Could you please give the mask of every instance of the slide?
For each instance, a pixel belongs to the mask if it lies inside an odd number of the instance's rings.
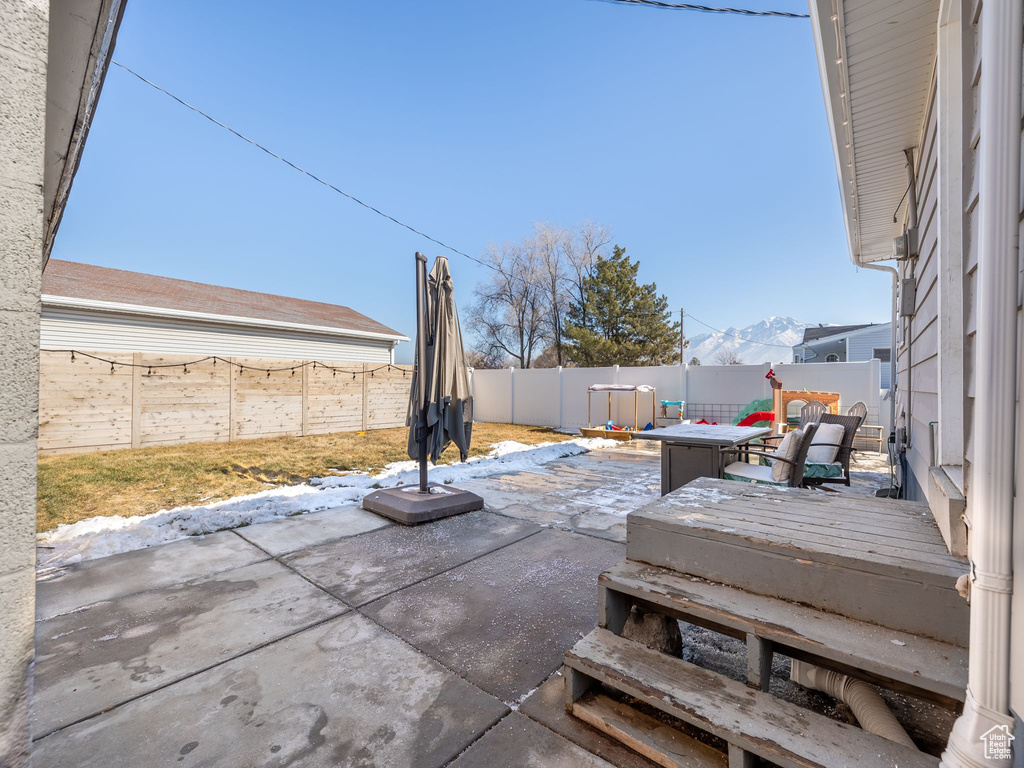
[[[748,415],[737,423],[737,426],[745,427],[746,426],[753,426],[759,422],[765,421],[769,422],[774,421],[775,415],[773,411],[756,411]]]

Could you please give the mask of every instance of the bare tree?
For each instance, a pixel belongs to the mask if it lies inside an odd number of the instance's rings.
[[[614,238],[609,228],[586,219],[580,224],[564,239],[563,248],[568,293],[571,301],[585,307],[586,302],[586,280],[593,275],[594,265],[598,255],[603,255]],[[583,327],[587,327],[587,316],[582,317]]]
[[[717,365],[738,365],[743,364],[742,360],[731,350],[723,348],[716,353],[714,359],[714,363]]]
[[[488,348],[482,349],[471,348],[466,350],[466,361],[469,366],[474,369],[493,369],[505,367],[507,360],[506,356]]]
[[[469,312],[486,355],[508,356],[525,369],[531,367],[535,351],[542,350],[546,346],[548,326],[548,307],[541,259],[534,237],[518,244],[508,243],[500,247],[491,246],[484,258],[493,267],[491,279],[476,286],[474,290],[475,301]]]
[[[566,311],[569,303],[566,266],[566,243],[571,237],[566,230],[548,225],[535,224],[534,245],[537,251],[542,272],[543,288],[546,295],[548,333],[552,343],[553,363],[560,367],[563,363],[563,331]]]

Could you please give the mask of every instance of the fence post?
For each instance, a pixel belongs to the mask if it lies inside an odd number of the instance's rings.
[[[228,404],[228,442],[236,440],[237,431],[235,419],[236,381],[238,374],[236,371],[236,366],[230,363],[234,363],[234,358],[229,358],[228,372],[228,387],[229,391]]]
[[[509,369],[510,406],[509,417],[511,424],[515,424],[515,401],[514,388],[515,384],[514,379],[514,367],[510,366]]]
[[[301,386],[301,436],[306,436],[308,432],[309,385],[309,367],[306,363],[309,361],[303,361],[301,372],[302,373]]]
[[[361,431],[367,431],[368,427],[368,378],[367,374],[368,364],[363,362],[362,366],[361,387],[361,397],[362,401],[361,406]]]
[[[557,366],[557,376],[558,414],[557,425],[559,429],[563,428],[563,405],[562,382],[562,366]]]
[[[142,370],[140,366],[142,358],[141,353],[134,353],[132,359],[134,366],[132,370],[131,409],[131,448],[141,448],[141,416],[142,412],[141,393]]]

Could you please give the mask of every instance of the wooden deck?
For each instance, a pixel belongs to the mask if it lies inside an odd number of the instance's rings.
[[[651,649],[599,628],[578,642],[566,656],[568,707],[570,711],[596,681],[636,698],[688,724],[726,740],[730,746],[730,766],[754,765],[749,756],[756,755],[784,768],[886,768],[935,768],[939,760],[919,751],[812,712],[685,661]]]
[[[744,640],[752,636],[770,644],[775,652],[847,673],[867,681],[951,706],[963,701],[967,685],[967,649],[796,604],[697,579],[664,569],[627,560],[599,576],[599,626],[621,633],[621,621],[632,604]]]
[[[949,554],[927,505],[911,502],[866,498],[705,478],[688,485],[628,515],[627,558],[737,587],[751,592],[805,604],[867,622],[965,647],[968,640],[968,605],[956,590],[956,580],[969,569],[966,560]]]
[[[630,514],[627,519],[627,560],[602,574],[598,583],[599,627],[566,654],[566,710],[665,766],[714,765],[714,757],[686,742],[694,727],[727,742],[729,768],[753,768],[758,756],[777,766],[936,766],[937,758],[798,706],[771,693],[772,659],[778,655],[814,664],[950,709],[960,706],[966,691],[968,607],[954,586],[968,562],[949,554],[926,505],[702,478]],[[746,685],[622,635],[633,607],[746,641]],[[677,719],[673,728],[606,694],[609,689],[636,699]]]

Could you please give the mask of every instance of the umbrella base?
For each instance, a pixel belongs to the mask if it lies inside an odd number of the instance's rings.
[[[482,509],[484,504],[483,499],[477,494],[437,483],[428,483],[429,493],[420,493],[417,485],[403,486],[375,491],[365,496],[362,502],[363,508],[406,525],[414,525],[472,511]]]

